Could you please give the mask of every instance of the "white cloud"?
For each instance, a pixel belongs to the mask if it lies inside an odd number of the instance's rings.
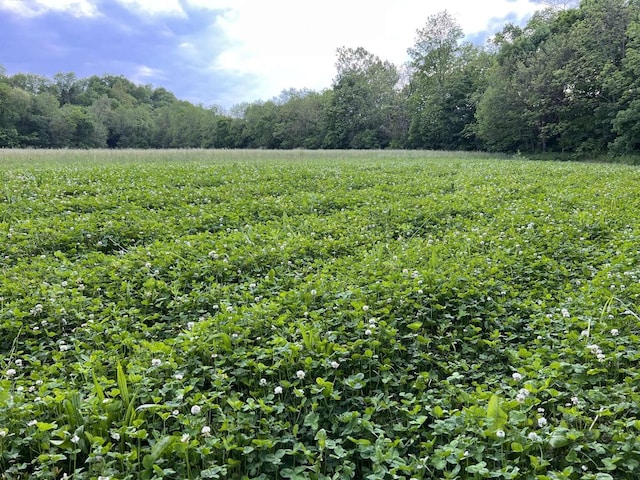
[[[181,5],[180,0],[116,0],[122,5],[127,8],[135,11],[141,14],[157,15],[186,16],[186,14]]]
[[[28,17],[40,15],[52,11],[65,12],[76,17],[91,17],[99,14],[98,0],[0,0],[0,9],[12,12],[19,15]],[[231,8],[239,3],[232,0],[181,0],[135,0],[115,0],[120,4],[128,9],[136,12],[141,15],[161,15],[186,17],[186,13],[182,6],[214,10]]]
[[[142,15],[178,16],[183,17],[187,16],[185,9],[192,9],[197,8],[211,10],[226,10],[236,7],[240,2],[232,0],[136,0],[117,0],[121,5]]]
[[[148,79],[152,79],[164,78],[164,73],[162,70],[149,67],[145,65],[141,65],[137,67],[136,71],[132,77],[131,80],[136,83],[145,83]]]
[[[465,33],[470,36],[488,30],[492,34],[502,27],[502,19],[512,14],[520,21],[527,18],[541,6],[532,0],[396,0],[392,2],[372,2],[368,0],[325,0],[321,1],[283,0],[0,0],[0,10],[24,16],[37,16],[51,11],[62,12],[78,17],[90,17],[100,15],[99,9],[114,1],[137,15],[141,21],[158,28],[175,46],[175,52],[167,52],[167,58],[177,55],[185,69],[176,74],[181,82],[188,80],[195,84],[201,80],[192,77],[218,78],[224,95],[233,96],[237,102],[271,98],[287,88],[308,88],[319,90],[330,87],[335,71],[335,53],[338,46],[363,47],[384,59],[401,66],[407,59],[406,50],[413,45],[417,28],[422,28],[429,16],[446,9],[457,18]],[[170,67],[144,59],[156,69],[142,66],[136,71],[134,80],[139,82],[169,77]],[[169,18],[206,20],[203,10],[216,13],[210,24],[203,27],[201,20],[192,31],[170,28]],[[135,30],[137,26],[134,22],[119,27]],[[216,87],[207,83],[208,92]],[[187,79],[186,71],[193,72]]]
[[[96,4],[90,0],[0,0],[0,9],[12,12],[21,16],[25,16],[29,17],[41,15],[50,11],[66,13],[76,17],[91,17],[99,14]]]
[[[383,58],[399,65],[406,61],[406,50],[414,44],[416,30],[424,26],[427,17],[445,9],[455,16],[466,34],[470,35],[495,27],[495,20],[514,13],[520,20],[529,16],[540,7],[528,0],[488,0],[481,2],[466,0],[397,0],[378,5],[364,0],[325,0],[321,2],[302,2],[298,0],[237,0],[231,8],[218,17],[218,25],[232,43],[212,64],[213,69],[254,76],[260,79],[260,90],[246,92],[246,100],[275,97],[282,89],[291,87],[320,89],[329,87],[335,72],[335,50],[341,46],[356,47],[361,46]]]
[[[238,5],[243,0],[184,0],[185,4],[191,7],[202,8],[212,10],[221,10],[230,9],[238,6]]]

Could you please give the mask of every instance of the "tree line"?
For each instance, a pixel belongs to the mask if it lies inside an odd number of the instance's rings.
[[[106,75],[79,79],[72,73],[58,73],[52,79],[28,73],[9,75],[0,66],[0,147],[83,148],[175,148],[370,149],[389,148],[498,151],[503,152],[562,152],[581,155],[604,154],[635,154],[640,150],[640,0],[582,0],[578,6],[570,9],[565,2],[544,2],[551,5],[533,15],[524,27],[508,24],[483,47],[464,41],[464,32],[447,11],[430,16],[408,50],[410,62],[398,67],[361,47],[337,49],[336,74],[331,87],[323,91],[287,90],[275,99],[234,106],[229,112],[179,100],[167,89],[135,84],[122,76]]]

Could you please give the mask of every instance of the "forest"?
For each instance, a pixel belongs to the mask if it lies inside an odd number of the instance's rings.
[[[291,89],[270,100],[237,105],[228,111],[216,106],[195,105],[177,98],[171,91],[149,85],[139,85],[122,76],[108,74],[79,79],[74,73],[58,73],[51,78],[29,73],[8,74],[0,65],[0,148],[142,148],[386,149],[481,150],[496,152],[561,153],[579,156],[637,154],[640,149],[640,6],[639,0],[583,0],[576,8],[551,7],[539,11],[523,26],[508,24],[481,47],[464,40],[466,36],[454,17],[446,11],[430,16],[408,50],[410,62],[397,66],[360,47],[344,47],[337,50],[336,71],[331,87],[321,91]]]

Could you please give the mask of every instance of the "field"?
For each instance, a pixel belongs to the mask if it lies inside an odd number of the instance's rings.
[[[149,479],[153,478],[304,479],[636,479],[640,477],[639,341],[640,309],[640,169],[617,165],[543,162],[423,152],[283,152],[251,151],[75,152],[0,151],[0,479]]]

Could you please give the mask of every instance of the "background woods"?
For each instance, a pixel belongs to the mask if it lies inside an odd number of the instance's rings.
[[[52,79],[28,73],[9,75],[0,67],[0,147],[99,148],[249,148],[366,149],[393,148],[576,153],[581,155],[637,153],[640,146],[640,102],[638,95],[640,72],[640,3],[634,0],[585,0],[571,9],[572,2],[540,2],[545,8],[533,16],[525,26],[507,25],[483,47],[464,41],[464,32],[451,15],[444,11],[428,18],[408,51],[410,62],[398,67],[361,47],[337,49],[336,75],[330,88],[321,92],[291,89],[271,100],[239,105],[229,111],[180,101],[167,89],[137,84],[121,76],[107,75],[78,78],[72,73],[58,73]]]

